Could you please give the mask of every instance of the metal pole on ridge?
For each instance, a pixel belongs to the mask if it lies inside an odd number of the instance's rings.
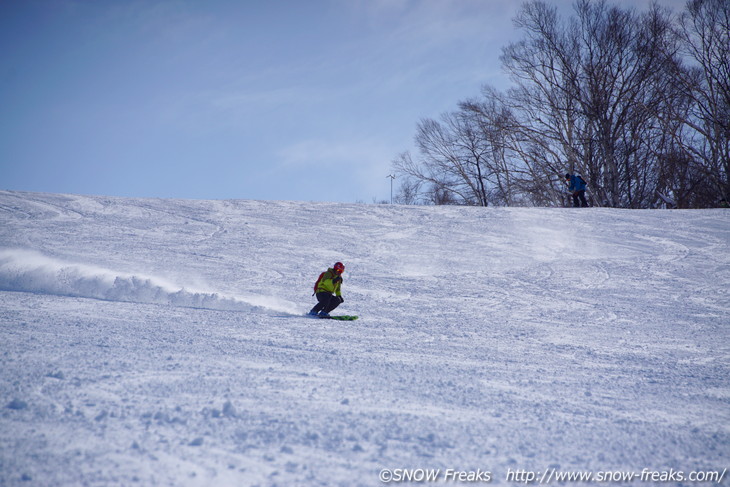
[[[397,177],[393,174],[391,174],[385,177],[391,179],[390,184],[390,203],[392,206],[393,202],[393,180]]]

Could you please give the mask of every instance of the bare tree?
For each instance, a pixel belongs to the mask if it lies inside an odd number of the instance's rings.
[[[488,178],[491,174],[491,169],[487,163],[490,148],[487,141],[482,137],[473,119],[467,112],[459,111],[444,114],[440,121],[425,119],[419,122],[416,141],[421,157],[420,163],[414,163],[409,154],[404,154],[394,163],[397,170],[427,185],[434,196],[433,200],[436,204],[455,203],[470,205],[489,206]]]
[[[684,121],[687,127],[680,142],[689,157],[695,160],[705,182],[704,189],[709,199],[703,206],[715,204],[721,199],[730,200],[730,182],[727,177],[730,172],[730,4],[725,0],[690,0],[679,21],[679,33],[683,41],[684,51],[694,64],[683,70],[677,70],[676,76],[687,94],[692,98],[693,102]]]
[[[414,205],[424,203],[421,193],[422,182],[405,174],[399,180],[399,185],[394,200],[397,204]],[[399,157],[403,158],[410,157],[409,155],[403,154]]]
[[[508,104],[508,99],[501,93],[489,86],[484,86],[481,98],[468,100],[459,104],[460,109],[471,118],[474,126],[478,127],[480,135],[486,142],[489,149],[489,156],[485,161],[490,173],[490,198],[495,204],[513,206],[545,203],[543,192],[533,184],[539,177],[531,163],[533,159],[525,156],[521,142],[521,125],[517,119],[515,112]],[[536,154],[543,153],[538,150]]]
[[[523,189],[529,193],[534,202],[556,205],[561,203],[562,179],[558,176],[567,170],[585,173],[586,167],[580,144],[583,122],[579,100],[579,79],[576,62],[579,58],[577,31],[567,29],[561,22],[557,14],[557,9],[542,2],[535,1],[524,4],[515,20],[515,26],[525,31],[525,37],[519,42],[508,45],[503,49],[502,62],[514,81],[514,87],[508,91],[506,102],[514,115],[511,130],[511,149],[523,163],[527,177]]]
[[[664,108],[660,105],[667,102],[665,79],[672,63],[671,50],[665,48],[670,43],[671,25],[669,14],[655,5],[646,14],[638,15],[633,10],[610,6],[604,1],[577,0],[576,15],[566,24],[561,23],[556,9],[539,0],[524,4],[516,20],[516,25],[525,31],[525,40],[508,45],[503,51],[502,61],[515,80],[515,86],[509,93],[515,110],[520,112],[521,154],[544,173],[581,172],[600,202],[611,206],[644,207],[655,197],[656,175],[651,171],[662,139],[654,136],[660,127],[657,116]],[[545,187],[546,197],[555,199]]]
[[[564,205],[565,198],[562,173],[580,173],[587,182],[594,204],[632,208],[654,207],[671,200],[678,207],[702,207],[730,197],[730,5],[727,0],[690,0],[683,15],[677,20],[669,10],[654,4],[645,12],[609,5],[606,0],[575,0],[573,16],[563,21],[555,7],[542,0],[532,0],[522,5],[514,24],[525,34],[521,40],[504,47],[501,59],[514,84],[505,94],[485,86],[481,98],[460,102],[458,110],[444,115],[438,120],[424,119],[418,125],[416,141],[420,153],[417,162],[404,153],[393,165],[408,177],[402,196],[413,202],[416,194],[435,204]]]

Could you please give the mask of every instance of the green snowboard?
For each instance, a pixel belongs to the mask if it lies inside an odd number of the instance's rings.
[[[353,321],[358,319],[358,316],[350,315],[332,315],[328,317],[319,317],[325,319],[329,319],[345,321]]]

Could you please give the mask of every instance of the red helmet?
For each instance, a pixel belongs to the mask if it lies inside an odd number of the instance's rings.
[[[338,273],[338,274],[342,274],[344,272],[345,268],[344,264],[343,264],[340,262],[336,262],[333,267],[334,271]]]

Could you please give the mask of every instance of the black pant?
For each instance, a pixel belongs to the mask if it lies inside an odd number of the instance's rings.
[[[585,192],[586,191],[582,190],[581,191],[577,191],[573,192],[572,196],[573,198],[573,206],[576,207],[588,207],[588,204],[585,197]],[[580,202],[579,204],[579,200],[580,198]]]
[[[340,298],[330,293],[326,292],[315,293],[318,302],[312,309],[309,313],[317,313],[323,311],[326,313],[329,313],[336,308],[341,304]]]

